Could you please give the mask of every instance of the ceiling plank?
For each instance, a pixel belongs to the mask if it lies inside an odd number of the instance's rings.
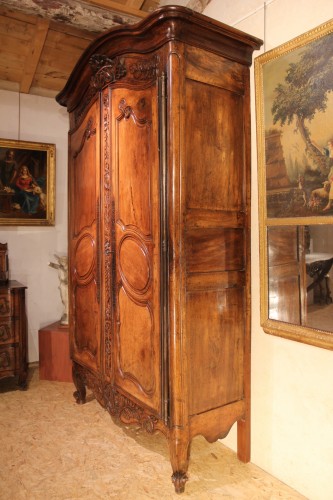
[[[126,2],[126,6],[131,7],[137,9],[141,9],[141,8],[143,5],[145,0],[127,0]]]
[[[126,14],[135,16],[139,18],[144,18],[146,17],[148,13],[138,9],[110,0],[90,0],[85,3],[93,4],[102,8],[103,8],[118,12],[122,14]]]
[[[44,45],[48,31],[49,27],[50,21],[45,19],[38,19],[36,25],[36,29],[34,38],[32,41],[30,49],[27,57],[26,64],[24,70],[23,77],[20,83],[20,92],[25,93],[29,93],[33,80],[39,61]]]
[[[19,11],[10,9],[2,6],[0,6],[0,15],[5,17],[5,18],[17,20],[22,22],[26,22],[29,24],[36,24],[36,18],[30,15],[25,14]]]
[[[49,31],[50,30],[57,32],[62,33],[65,35],[67,35],[91,41],[95,39],[96,38],[96,34],[90,31],[77,28],[63,23],[52,21],[50,21]]]

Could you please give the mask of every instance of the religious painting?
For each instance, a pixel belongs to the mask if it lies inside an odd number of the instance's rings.
[[[14,140],[0,139],[0,225],[54,225],[55,195],[55,145]]]
[[[255,61],[260,191],[265,204],[263,209],[267,218],[301,218],[333,216],[333,25],[329,22],[289,42],[258,57]]]

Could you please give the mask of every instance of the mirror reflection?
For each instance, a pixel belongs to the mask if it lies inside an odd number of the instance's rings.
[[[268,300],[269,319],[276,320],[326,331],[333,332],[333,244],[333,225],[329,224],[304,226],[300,225],[280,226],[267,226],[268,272],[268,283],[269,287]]]

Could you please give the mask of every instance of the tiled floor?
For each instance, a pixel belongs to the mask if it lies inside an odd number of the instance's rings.
[[[0,380],[0,500],[93,500],[114,498],[124,500],[191,498],[196,500],[225,499],[258,500],[305,499],[301,495],[253,465],[240,463],[232,451],[219,442],[210,445],[202,438],[193,439],[188,481],[183,495],[176,495],[170,478],[171,472],[166,441],[162,435],[150,436],[134,427],[126,428],[116,425],[105,410],[91,397],[85,405],[77,406],[72,396],[74,386],[70,383],[39,381],[37,368],[31,370],[28,391],[15,390],[14,380]]]

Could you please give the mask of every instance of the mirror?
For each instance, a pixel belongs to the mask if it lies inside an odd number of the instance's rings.
[[[262,326],[266,332],[333,350],[333,224],[312,224],[310,225],[266,225],[265,241],[261,241],[261,312]]]
[[[259,187],[261,322],[265,332],[294,340],[333,350],[333,141],[333,89],[331,84],[333,75],[333,53],[327,49],[333,46],[333,20],[256,58],[255,63],[257,129]]]
[[[332,297],[333,283],[333,225],[311,226],[268,226],[267,231],[268,269],[268,318],[293,324],[317,329],[333,333],[333,301]]]

